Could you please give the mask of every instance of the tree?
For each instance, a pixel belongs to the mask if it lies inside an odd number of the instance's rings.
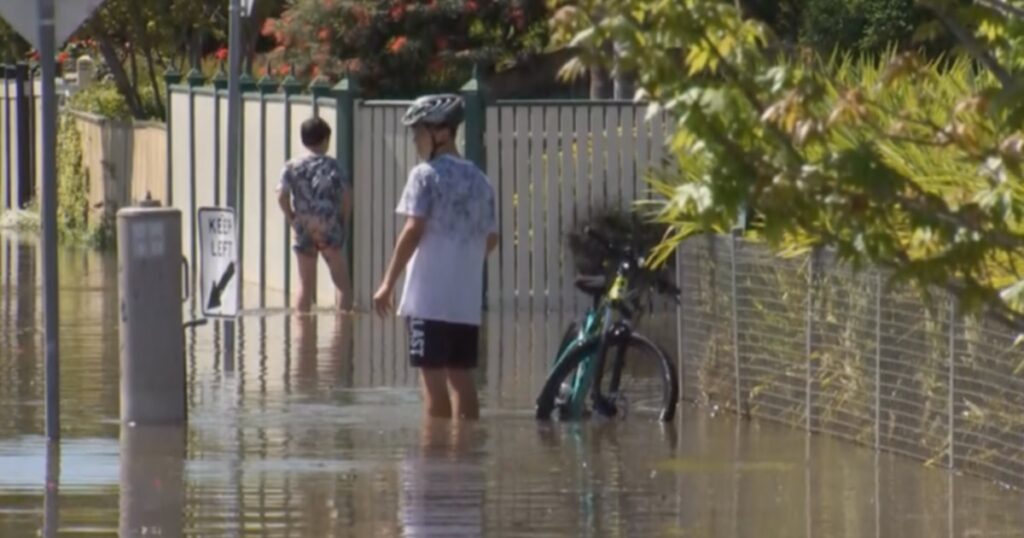
[[[872,58],[825,61],[805,48],[789,54],[764,22],[744,17],[731,0],[589,0],[589,9],[605,10],[606,18],[576,35],[585,62],[599,60],[601,44],[613,39],[625,44],[620,61],[637,74],[641,97],[670,112],[677,124],[671,144],[673,160],[653,183],[666,197],[653,214],[672,229],[659,254],[663,260],[686,236],[731,228],[744,210],[755,216],[751,232],[782,252],[828,246],[857,267],[872,264],[890,269],[894,279],[918,285],[922,291],[938,285],[952,293],[966,312],[985,310],[1024,331],[1024,274],[1020,252],[1024,244],[1024,134],[1020,129],[1024,108],[1017,70],[1022,58],[1019,45],[1024,37],[1023,11],[1003,0],[920,2],[971,56],[930,62],[911,50]],[[920,34],[935,33],[933,27],[916,29]]]
[[[333,0],[295,0],[279,19],[268,19],[262,29],[264,35],[274,39],[277,47],[269,57],[285,75],[293,65],[299,73],[313,77],[321,74],[335,78],[347,73],[359,76],[365,93],[372,95],[409,95],[433,89],[452,89],[465,81],[475,64],[489,69],[513,63],[522,55],[541,50],[546,42],[546,11],[543,0],[362,0],[345,2]]]
[[[5,21],[0,18],[0,61],[11,61],[24,59],[30,48],[27,42]]]

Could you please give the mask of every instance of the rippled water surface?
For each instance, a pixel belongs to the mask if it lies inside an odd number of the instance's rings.
[[[536,423],[530,406],[548,365],[545,351],[566,320],[538,312],[493,314],[487,319],[487,355],[480,373],[485,414],[478,424],[422,421],[414,373],[404,365],[402,328],[364,316],[338,317],[329,312],[295,319],[282,309],[255,310],[239,323],[236,356],[224,354],[222,328],[213,323],[187,333],[189,426],[182,428],[121,428],[118,419],[118,367],[116,261],[87,252],[61,252],[62,443],[49,449],[44,439],[40,275],[35,244],[0,235],[0,537],[63,536],[383,536],[723,536],[847,537],[1024,536],[1023,496],[980,479],[959,476],[912,461],[774,425],[710,416],[706,410],[684,406],[676,422],[664,426],[636,417],[571,425]]]

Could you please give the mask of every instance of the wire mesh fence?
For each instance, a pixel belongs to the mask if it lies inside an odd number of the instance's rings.
[[[1016,333],[988,317],[963,317],[957,314],[955,301],[942,291],[923,296],[918,290],[892,283],[887,273],[875,269],[856,271],[825,250],[786,259],[774,255],[762,245],[729,235],[692,238],[680,246],[678,268],[683,297],[679,320],[679,350],[684,398],[708,406],[732,410],[742,415],[778,421],[811,431],[830,434],[875,448],[901,454],[936,465],[963,470],[1017,487],[1024,487],[1024,351],[1015,345]]]

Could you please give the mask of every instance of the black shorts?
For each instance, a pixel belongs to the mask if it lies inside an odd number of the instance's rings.
[[[479,326],[413,318],[409,318],[407,322],[410,360],[412,366],[417,368],[434,369],[448,368],[453,369],[472,369],[477,367],[479,352]]]

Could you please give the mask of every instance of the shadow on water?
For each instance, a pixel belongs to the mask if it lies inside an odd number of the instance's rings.
[[[66,251],[61,253],[62,443],[48,450],[42,435],[43,424],[39,280],[34,244],[0,236],[0,537],[103,535],[140,536],[725,536],[928,537],[932,536],[1023,536],[1022,496],[989,483],[770,424],[737,421],[685,406],[677,422],[665,425],[638,419],[566,424],[537,423],[530,417],[532,403],[566,319],[546,312],[505,312],[488,316],[480,377],[486,413],[479,423],[421,420],[415,373],[404,360],[405,333],[400,322],[322,313],[297,317],[275,310],[246,316],[239,322],[237,354],[228,358],[222,351],[223,328],[214,323],[187,333],[190,425],[183,428],[120,428],[118,421],[118,372],[116,261],[89,253]]]

